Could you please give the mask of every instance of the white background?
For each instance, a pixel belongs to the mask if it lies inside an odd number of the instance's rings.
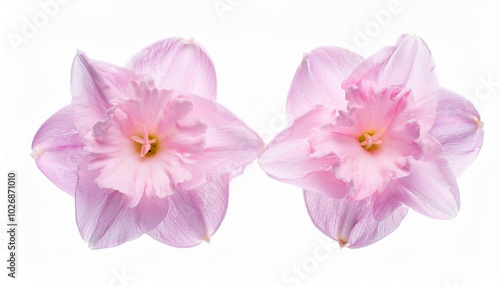
[[[100,285],[104,286],[167,285],[377,285],[500,286],[500,193],[498,189],[500,133],[500,46],[498,29],[500,25],[500,1],[395,1],[395,9],[388,9],[389,1],[253,1],[249,0],[187,1],[62,1],[50,16],[40,5],[50,0],[35,1],[0,1],[0,12],[2,32],[1,55],[1,181],[6,184],[6,170],[17,170],[19,182],[18,280],[8,278],[5,264],[7,237],[4,230],[0,233],[0,285]],[[228,213],[221,227],[210,243],[187,249],[178,249],[160,243],[146,236],[111,249],[91,250],[80,237],[75,221],[73,198],[60,191],[39,171],[30,155],[32,138],[40,125],[52,114],[70,102],[69,85],[70,67],[77,49],[85,51],[90,57],[123,66],[132,55],[145,46],[166,37],[193,37],[208,51],[214,62],[218,79],[218,102],[226,106],[267,139],[286,126],[281,119],[288,89],[303,52],[325,45],[336,45],[350,48],[366,57],[385,45],[392,45],[401,33],[415,33],[425,40],[433,53],[441,85],[474,100],[485,124],[485,141],[479,157],[458,180],[461,192],[462,206],[458,217],[449,221],[431,220],[412,211],[395,232],[376,244],[359,250],[339,249],[336,245],[324,246],[328,241],[310,221],[299,189],[273,180],[265,175],[255,162],[242,175],[232,180]],[[1,192],[1,223],[6,222],[5,193]],[[36,24],[36,32],[22,34],[26,21]],[[291,272],[294,266],[302,269],[302,279]],[[14,36],[24,37],[23,43],[11,43]],[[379,13],[390,16],[376,22]]]

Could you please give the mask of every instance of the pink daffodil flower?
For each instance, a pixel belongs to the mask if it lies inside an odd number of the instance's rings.
[[[32,143],[33,155],[40,170],[55,184],[64,191],[75,196],[76,218],[81,235],[91,248],[102,248],[115,246],[136,238],[146,233],[158,241],[177,247],[190,247],[209,240],[218,228],[226,213],[228,198],[229,181],[255,159],[264,145],[259,136],[227,109],[216,103],[216,76],[212,62],[202,47],[191,40],[170,38],[145,48],[132,58],[125,68],[90,59],[82,52],[78,52],[73,63],[71,75],[71,104],[58,111],[40,127]]]
[[[456,178],[476,157],[482,144],[483,132],[479,114],[470,102],[461,96],[439,86],[431,53],[425,43],[416,36],[402,35],[395,46],[385,47],[367,59],[345,49],[334,47],[317,48],[305,56],[294,77],[287,99],[287,119],[290,125],[271,142],[259,158],[260,165],[267,174],[275,179],[301,187],[304,191],[305,202],[312,221],[324,234],[338,241],[340,245],[355,248],[368,245],[381,239],[396,229],[410,208],[431,218],[450,219],[457,215],[460,203]]]

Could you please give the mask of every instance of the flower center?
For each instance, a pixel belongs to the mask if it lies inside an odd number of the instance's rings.
[[[379,146],[382,142],[382,140],[378,139],[382,136],[379,134],[377,134],[373,132],[369,132],[365,133],[357,138],[360,143],[360,147],[361,146],[366,150],[371,152],[372,151],[377,150]]]
[[[131,139],[136,142],[137,152],[138,152],[140,157],[144,158],[145,157],[150,157],[156,154],[156,153],[158,149],[158,145],[157,140],[153,136],[149,135],[145,127],[144,127],[143,131],[142,138],[138,136],[132,136]]]

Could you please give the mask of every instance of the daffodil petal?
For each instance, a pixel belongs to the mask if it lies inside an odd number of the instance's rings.
[[[150,236],[157,240],[172,246],[179,247],[190,247],[198,245],[204,241],[209,242],[211,237],[218,229],[226,213],[228,200],[229,180],[229,174],[224,174],[195,189],[189,190],[177,190],[173,195],[168,197],[169,201],[169,210],[164,220],[154,229],[148,232]]]
[[[32,155],[39,169],[56,185],[61,189],[70,195],[74,195],[76,186],[78,180],[77,171],[78,164],[82,161],[85,154],[83,150],[83,142],[73,124],[73,114],[71,106],[66,106],[58,111],[43,123],[35,135],[32,144]]]
[[[216,97],[216,73],[212,62],[205,50],[192,39],[170,38],[153,44],[143,49],[132,58],[127,65],[128,69],[133,70],[154,80],[156,86],[160,89],[172,89],[184,93],[196,94],[207,99],[215,101]]]

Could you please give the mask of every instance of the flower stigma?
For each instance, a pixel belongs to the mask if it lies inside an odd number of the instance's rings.
[[[367,132],[357,138],[361,146],[366,150],[370,152],[378,149],[380,145],[382,142],[382,140],[380,140],[381,135],[373,132]]]
[[[132,136],[131,139],[136,142],[137,150],[141,158],[148,157],[155,155],[158,149],[158,144],[156,138],[148,134],[148,130],[144,127],[142,137],[136,136]]]

